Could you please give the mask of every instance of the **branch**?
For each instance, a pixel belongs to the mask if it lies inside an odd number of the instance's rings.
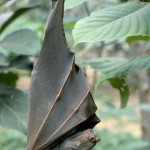
[[[92,129],[87,129],[87,130],[77,133],[68,138],[64,141],[54,148],[51,150],[91,150],[96,144],[96,143],[100,141],[100,138],[95,135]]]

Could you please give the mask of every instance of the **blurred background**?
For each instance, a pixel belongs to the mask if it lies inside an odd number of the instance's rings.
[[[98,108],[97,114],[102,121],[94,129],[96,134],[100,136],[102,140],[96,146],[93,150],[150,150],[150,75],[150,71],[140,71],[129,75],[126,82],[129,84],[131,95],[127,107],[123,108],[120,108],[120,97],[119,92],[106,81],[100,86],[96,86],[99,78],[100,74],[87,64],[81,62],[92,59],[96,59],[102,57],[120,57],[130,59],[145,54],[150,54],[150,41],[136,41],[130,44],[126,41],[121,40],[108,42],[82,43],[72,49],[73,42],[72,31],[76,22],[82,18],[90,15],[92,11],[126,2],[128,0],[87,0],[87,1],[71,9],[66,10],[64,20],[64,24],[67,41],[72,51],[76,53],[76,63],[80,65],[86,73],[87,79],[89,84]],[[27,108],[28,108],[27,104],[28,90],[30,82],[30,78],[34,63],[40,50],[43,39],[46,20],[51,8],[50,4],[50,0],[9,0],[11,1],[0,0],[0,60],[0,150],[25,150],[26,146]]]

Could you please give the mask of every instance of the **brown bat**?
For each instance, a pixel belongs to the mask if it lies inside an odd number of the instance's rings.
[[[29,93],[29,108],[28,131],[28,137],[27,150],[42,150],[47,149],[47,147],[51,149],[64,140],[69,136],[78,132],[83,131],[87,129],[92,128],[100,121],[95,114],[97,108],[94,102],[87,84],[85,76],[81,69],[75,64],[75,54],[71,52],[67,45],[64,32],[63,23],[64,0],[52,0],[53,9],[49,18],[48,23],[45,30],[45,35],[43,44],[41,50],[40,54],[33,70],[32,75]]]

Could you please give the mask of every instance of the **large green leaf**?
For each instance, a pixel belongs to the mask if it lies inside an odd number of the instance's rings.
[[[25,13],[33,9],[38,7],[38,5],[33,5],[35,6],[30,6],[18,9],[18,10],[14,12],[12,16],[5,22],[3,23],[0,29],[0,33],[1,33],[14,21],[19,17]]]
[[[88,0],[66,0],[65,3],[65,9],[70,9],[81,4],[86,1]]]
[[[33,31],[28,29],[23,29],[15,31],[14,32],[8,35],[1,41],[0,42],[0,47],[1,47],[6,50],[10,52],[12,52],[16,54],[23,55],[35,55],[39,52],[40,46],[40,40],[36,32]]]
[[[95,60],[87,61],[84,62],[89,64],[95,69],[101,73],[100,78],[97,83],[97,87],[99,85],[106,80],[108,80],[114,88],[116,88],[119,90],[121,98],[121,105],[123,108],[126,104],[128,100],[129,96],[129,89],[127,85],[125,84],[125,80],[124,80],[127,76],[129,74],[143,69],[150,70],[150,57],[149,55],[145,55],[138,58],[137,59],[129,60],[121,58],[103,58]]]
[[[3,126],[7,128],[11,128],[19,130],[23,132],[24,133],[26,133],[27,117],[27,98],[21,91],[14,89],[2,84],[0,84],[0,125]]]
[[[105,80],[116,77],[120,78],[124,78],[129,74],[137,71],[140,70],[144,69],[149,70],[150,68],[150,57],[149,55],[146,55],[142,56],[132,60],[128,60],[123,58],[111,57],[104,58],[98,59],[88,61],[84,61],[89,64],[95,69],[101,73],[101,77],[100,82],[101,83]]]
[[[73,34],[75,42],[74,45],[75,45],[81,42],[92,42],[108,40],[120,39],[121,38],[123,39],[130,36],[137,36],[139,35],[150,36],[150,4],[148,3],[143,3],[129,2],[124,4],[108,8],[93,12],[90,16],[83,19],[77,22],[73,31]]]

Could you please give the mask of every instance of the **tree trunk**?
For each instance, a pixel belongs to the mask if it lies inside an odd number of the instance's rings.
[[[146,73],[145,73],[143,77],[142,78],[141,82],[140,89],[139,93],[140,101],[141,104],[150,105],[150,71]],[[148,140],[146,141],[150,141],[150,109],[141,109],[141,126],[143,139]]]

